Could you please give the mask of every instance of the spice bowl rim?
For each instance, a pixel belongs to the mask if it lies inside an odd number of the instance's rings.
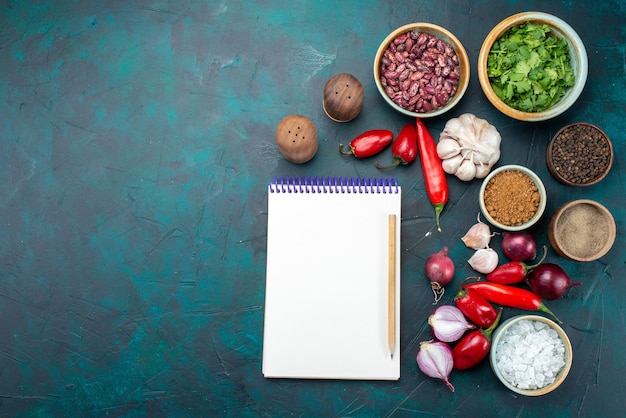
[[[477,70],[480,85],[483,92],[492,105],[505,115],[518,120],[530,122],[540,122],[559,116],[570,108],[577,100],[582,93],[586,83],[588,74],[588,58],[584,43],[575,30],[564,20],[548,13],[536,11],[528,11],[512,15],[499,22],[487,35],[479,51]],[[570,62],[574,71],[575,79],[574,85],[570,87],[564,97],[556,104],[550,108],[539,112],[524,112],[510,107],[499,98],[492,89],[487,72],[487,64],[489,53],[495,43],[507,30],[529,21],[546,23],[553,33],[560,38],[565,39],[568,44],[570,52]]]
[[[546,165],[553,178],[562,183],[571,186],[577,186],[581,187],[590,186],[596,184],[605,178],[611,170],[614,160],[614,148],[610,137],[598,126],[588,122],[574,122],[561,127],[554,135],[547,146],[546,153]],[[607,142],[609,147],[609,162],[604,172],[593,180],[586,183],[576,183],[569,180],[560,175],[558,171],[555,168],[552,159],[553,147],[556,140],[562,132],[568,128],[579,125],[592,127],[600,132],[600,133]]]
[[[550,319],[540,315],[525,314],[511,317],[499,325],[494,332],[492,338],[492,346],[489,355],[491,368],[501,383],[509,389],[519,394],[527,396],[540,396],[551,392],[558,388],[566,378],[571,368],[573,359],[573,350],[571,342],[567,334],[560,325]],[[542,388],[536,389],[521,389],[508,382],[502,375],[497,367],[496,354],[497,347],[504,333],[512,326],[523,320],[534,320],[542,322],[546,324],[556,331],[563,342],[565,347],[565,364],[552,383]]]
[[[513,232],[522,231],[528,229],[536,224],[540,220],[544,213],[547,205],[547,193],[544,185],[540,178],[535,172],[524,166],[515,164],[509,164],[497,168],[493,170],[486,176],[481,185],[479,193],[479,205],[482,213],[489,223],[498,228],[506,231]],[[506,170],[519,171],[529,176],[536,186],[540,196],[539,206],[534,216],[527,223],[517,226],[511,226],[500,223],[493,219],[487,210],[484,201],[484,194],[486,187],[490,180],[498,174]]]
[[[410,117],[431,118],[439,116],[447,112],[456,106],[463,97],[469,85],[470,75],[470,64],[469,57],[464,46],[461,42],[452,32],[441,26],[427,22],[414,22],[403,25],[397,28],[388,34],[380,44],[375,55],[373,66],[374,80],[378,91],[388,105],[395,110]],[[429,112],[422,112],[424,113],[410,111],[396,104],[387,94],[380,80],[380,63],[384,53],[387,49],[389,45],[396,37],[413,30],[415,30],[437,36],[438,38],[452,46],[457,54],[459,61],[459,70],[460,74],[459,81],[455,95],[451,97],[445,105]]]
[[[608,253],[614,244],[616,237],[616,225],[615,220],[611,212],[601,203],[591,199],[575,199],[561,204],[554,212],[551,217],[548,227],[548,237],[551,245],[556,252],[561,256],[573,261],[585,262],[594,261],[602,257]],[[607,221],[609,230],[607,240],[603,247],[596,253],[587,257],[581,257],[567,251],[566,247],[559,237],[557,230],[559,220],[567,210],[582,204],[587,204],[593,206],[604,216]]]

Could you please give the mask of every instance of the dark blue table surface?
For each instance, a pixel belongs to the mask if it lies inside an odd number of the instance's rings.
[[[623,1],[339,1],[24,1],[8,0],[0,5],[0,400],[1,416],[394,416],[494,416],[621,416],[625,410],[626,343],[624,229],[624,183],[626,142],[625,5]],[[477,219],[479,181],[465,183],[449,176],[450,200],[442,216],[443,233],[434,228],[432,207],[425,193],[420,162],[393,171],[403,189],[402,216],[401,380],[394,382],[264,380],[261,371],[265,277],[268,182],[276,176],[381,176],[372,162],[339,155],[337,145],[368,129],[385,128],[397,132],[408,119],[387,106],[374,87],[372,60],[381,41],[394,28],[417,20],[447,27],[464,43],[472,64],[470,85],[464,99],[451,113],[425,122],[436,138],[448,119],[469,111],[495,125],[503,137],[500,164],[528,165],[542,177],[550,196],[545,216],[533,231],[540,246],[549,244],[546,231],[550,215],[563,202],[579,198],[593,198],[611,209],[619,228],[614,248],[604,257],[588,264],[564,260],[549,247],[547,260],[563,266],[571,277],[585,282],[549,305],[559,315],[572,342],[574,358],[570,375],[559,389],[538,399],[518,396],[498,382],[486,360],[474,369],[451,374],[456,393],[418,371],[414,360],[420,341],[431,339],[426,320],[432,309],[432,294],[423,273],[425,257],[447,245],[458,269],[451,289],[472,273],[466,261],[471,254],[459,239]],[[503,116],[484,98],[475,69],[480,45],[492,27],[508,15],[531,10],[550,12],[571,24],[585,43],[589,59],[589,77],[582,96],[568,112],[550,122],[524,123]],[[616,159],[610,175],[594,187],[570,188],[551,179],[544,162],[546,144],[559,128],[573,121],[587,121],[602,127],[615,143]],[[318,128],[319,152],[311,162],[297,166],[282,159],[275,142],[275,129],[281,118],[295,113],[309,117]],[[346,71],[361,80],[365,93],[362,112],[354,121],[340,125],[326,117],[321,106],[324,85],[331,76]],[[450,303],[455,292],[450,290],[441,303]],[[505,317],[521,313],[507,308]]]

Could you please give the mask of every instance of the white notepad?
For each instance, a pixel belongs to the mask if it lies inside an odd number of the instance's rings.
[[[394,179],[293,178],[274,180],[268,187],[267,267],[262,371],[266,378],[350,379],[370,380],[397,380],[400,376],[399,336],[400,332],[400,239],[401,189]],[[389,259],[389,214],[396,214],[395,249],[395,323],[393,354],[388,341]]]

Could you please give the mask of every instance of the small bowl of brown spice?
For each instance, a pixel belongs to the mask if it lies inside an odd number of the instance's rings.
[[[542,180],[531,170],[521,165],[505,165],[494,170],[484,179],[480,189],[479,200],[480,209],[487,221],[497,228],[508,231],[521,231],[529,228],[538,222],[546,209],[547,195]]]
[[[595,260],[603,256],[611,249],[616,237],[616,226],[614,218],[607,208],[594,200],[586,199],[580,199],[567,202],[559,206],[551,217],[548,229],[548,235],[551,245],[558,254],[570,260],[585,262]]]
[[[614,156],[613,146],[608,136],[598,127],[589,123],[579,122],[564,126],[553,137],[546,150],[546,164],[551,175],[561,183],[572,186],[589,186],[597,183],[607,175],[611,168]]]

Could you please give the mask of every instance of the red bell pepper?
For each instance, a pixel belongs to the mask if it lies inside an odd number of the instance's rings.
[[[345,152],[341,143],[339,149],[342,154],[350,155],[351,154],[360,159],[372,156],[379,153],[392,143],[393,139],[393,134],[390,130],[374,129],[365,132],[359,135],[351,141],[349,145],[350,149]]]
[[[486,357],[490,350],[492,342],[492,334],[498,325],[501,317],[502,309],[500,307],[495,321],[488,329],[482,330],[475,330],[465,335],[455,346],[452,351],[453,355],[453,369],[462,370],[475,366]]]
[[[376,163],[376,167],[381,169],[392,168],[401,164],[406,165],[414,161],[417,156],[417,137],[415,125],[412,123],[407,123],[402,129],[392,146],[393,163],[387,167]]]
[[[454,298],[455,303],[461,312],[475,324],[481,328],[488,328],[492,326],[497,317],[497,313],[492,304],[488,301],[479,293],[470,289],[461,289]]]
[[[522,288],[485,281],[480,281],[462,285],[462,289],[470,289],[475,290],[483,296],[487,300],[493,303],[513,308],[536,311],[538,310],[549,314],[554,317],[559,324],[563,323],[546,306],[543,302],[537,295],[530,291]]]
[[[491,282],[503,284],[514,284],[523,281],[526,277],[529,271],[540,265],[544,260],[546,256],[546,248],[544,245],[544,255],[538,263],[531,265],[529,265],[521,261],[512,261],[499,266],[490,273],[486,275],[486,279]]]
[[[420,118],[416,118],[416,126],[418,147],[421,159],[424,180],[427,193],[431,202],[435,208],[437,229],[441,232],[440,221],[439,222],[440,215],[445,205],[448,201],[448,188],[446,176],[442,166],[442,162],[437,153],[436,144],[432,136]]]

